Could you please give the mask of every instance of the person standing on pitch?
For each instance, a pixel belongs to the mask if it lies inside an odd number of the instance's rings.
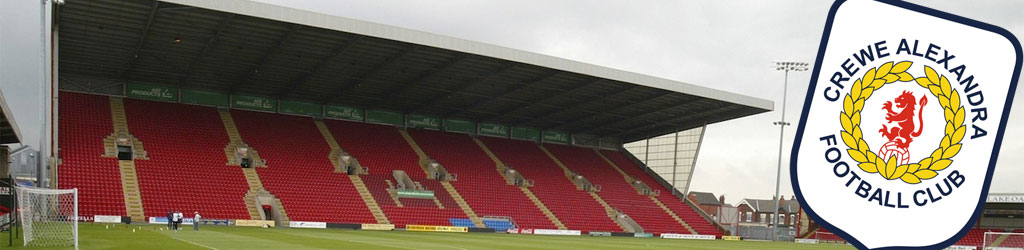
[[[174,230],[178,230],[180,229],[180,225],[182,221],[183,217],[183,214],[179,211],[178,211],[174,213]]]
[[[198,211],[195,211],[194,216],[193,227],[194,225],[194,231],[198,231],[201,218],[200,213],[199,215]]]
[[[172,229],[172,225],[174,221],[174,213],[173,211],[169,211],[167,215],[167,229],[170,230]]]

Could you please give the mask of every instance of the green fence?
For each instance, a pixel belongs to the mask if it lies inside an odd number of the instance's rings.
[[[476,129],[476,125],[474,122],[470,121],[454,119],[444,119],[444,125],[445,131],[452,132],[464,133],[469,134],[473,134]]]
[[[278,100],[264,97],[252,96],[233,95],[231,98],[231,107],[234,108],[255,110],[264,111],[275,111]]]
[[[555,131],[543,131],[543,140],[544,142],[555,143],[568,144],[569,142],[569,137],[567,133]]]
[[[396,112],[379,110],[367,110],[366,115],[366,122],[384,124],[388,124],[398,126],[404,126],[404,115],[400,113]]]
[[[281,100],[279,109],[281,113],[286,113],[319,117],[323,115],[322,110],[323,106],[318,104],[296,101]]]
[[[216,92],[199,90],[181,89],[181,102],[184,103],[203,105],[222,107],[228,107],[230,103],[230,99],[228,95]]]
[[[359,121],[364,121],[364,110],[359,108],[340,106],[327,105],[325,108],[326,110],[325,117],[329,118],[346,120]]]
[[[509,130],[507,126],[502,125],[498,124],[484,123],[480,123],[478,133],[481,135],[491,136],[498,137],[503,137],[507,138],[509,135]]]
[[[139,83],[128,82],[125,86],[125,95],[128,97],[142,99],[161,101],[174,102],[178,102],[178,89],[174,87]]]
[[[408,117],[408,126],[413,127],[425,128],[429,129],[440,130],[441,128],[441,119],[436,117],[422,115],[418,115],[410,114]]]
[[[511,131],[511,138],[525,140],[536,141],[540,141],[540,131],[536,129],[520,127],[513,127]]]

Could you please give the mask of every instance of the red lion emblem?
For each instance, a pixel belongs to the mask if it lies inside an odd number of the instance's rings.
[[[923,95],[920,99],[920,107],[916,107],[918,102],[916,102],[913,94],[906,90],[893,101],[887,101],[883,106],[883,110],[887,111],[886,117],[887,123],[896,123],[896,125],[890,128],[883,124],[879,132],[888,139],[890,143],[895,143],[898,148],[907,149],[914,138],[921,135],[923,128],[923,124],[922,111],[927,102],[926,96]],[[915,114],[913,112],[917,109],[918,126],[916,132],[914,121]],[[893,111],[893,102],[895,102],[897,108],[903,109],[899,112]]]

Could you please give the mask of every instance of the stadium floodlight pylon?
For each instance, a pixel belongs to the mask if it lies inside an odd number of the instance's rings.
[[[24,246],[39,246],[43,247],[66,246],[73,246],[78,249],[78,189],[48,189],[17,186],[16,191],[19,214],[19,219],[23,229]]]
[[[993,249],[1024,249],[1024,233],[1004,232],[985,232],[984,235],[982,247],[981,249],[986,250]]]

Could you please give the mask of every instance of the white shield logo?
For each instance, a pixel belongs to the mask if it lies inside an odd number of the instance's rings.
[[[837,1],[830,10],[792,152],[791,177],[798,199],[812,219],[859,248],[942,248],[952,245],[969,230],[985,200],[1021,67],[1021,45],[1011,34],[1001,28],[904,2]]]

